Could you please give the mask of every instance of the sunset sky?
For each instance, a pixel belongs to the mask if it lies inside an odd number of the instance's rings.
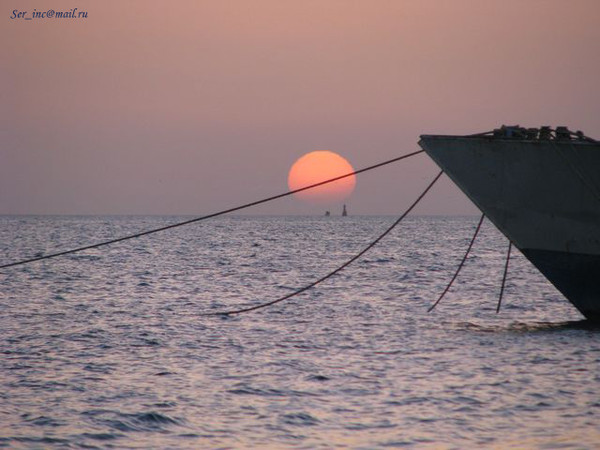
[[[420,133],[467,134],[490,130],[503,124],[568,126],[600,139],[600,0],[436,0],[354,1],[346,0],[140,1],[21,1],[3,2],[1,91],[0,214],[204,214],[286,191],[288,170],[301,155],[314,150],[337,151],[357,169],[416,150]],[[358,177],[355,192],[347,202],[352,214],[400,214],[439,171],[426,155],[421,155]],[[415,213],[428,214],[474,214],[476,208],[445,178]],[[325,209],[288,198],[247,211],[251,214],[321,214]],[[75,7],[89,15],[78,19],[12,19],[13,11],[68,11]]]

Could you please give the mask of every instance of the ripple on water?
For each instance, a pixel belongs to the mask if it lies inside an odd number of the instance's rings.
[[[315,374],[316,375],[310,375],[306,377],[307,382],[308,381],[310,381],[323,382],[328,381],[332,378],[327,377],[327,376]]]
[[[472,218],[409,219],[361,261],[295,299],[249,315],[201,317],[200,312],[229,309],[273,299],[315,280],[357,251],[390,223],[390,218],[347,218],[343,221],[312,218],[245,218],[218,220],[103,250],[85,257],[48,261],[0,276],[0,447],[34,448],[87,447],[111,448],[325,448],[434,447],[473,448],[478,446],[594,448],[600,440],[597,429],[600,350],[598,328],[577,320],[580,316],[518,255],[513,259],[507,285],[506,308],[495,314],[505,240],[484,232],[445,302],[429,315],[427,309],[448,283],[475,227]],[[110,223],[110,234],[167,224],[172,218],[108,218],[1,219],[0,241],[15,247],[8,256],[60,247],[65,242],[97,241]]]
[[[28,414],[21,415],[27,423],[35,426],[48,427],[59,427],[64,425],[67,423],[63,420],[60,420],[52,417],[44,416],[32,417],[28,417]]]
[[[284,414],[280,416],[280,421],[286,425],[301,426],[313,426],[319,424],[320,422],[318,419],[307,413],[301,412],[296,413],[292,413]]]
[[[19,443],[32,444],[32,445],[37,444],[60,445],[69,446],[71,443],[70,439],[58,438],[51,437],[47,436],[40,437],[34,436],[15,436],[17,437],[8,438],[6,442],[14,441]],[[37,446],[33,448],[38,448]]]
[[[181,419],[173,418],[165,414],[152,411],[137,413],[124,413],[123,412],[104,412],[95,418],[96,422],[106,426],[110,429],[126,433],[129,432],[151,432],[166,431],[175,426],[183,425],[185,421]]]
[[[237,387],[233,389],[228,390],[227,392],[237,395],[251,395],[265,397],[281,397],[286,396],[290,394],[290,392],[286,390],[271,388],[262,388],[254,387],[242,384]]]
[[[101,441],[108,441],[125,437],[125,435],[120,433],[83,433],[77,437],[85,439],[89,439]],[[75,439],[78,440],[80,439]]]

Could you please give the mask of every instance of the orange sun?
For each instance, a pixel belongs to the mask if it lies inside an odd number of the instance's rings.
[[[291,167],[288,176],[288,185],[290,190],[294,190],[333,178],[353,172],[354,170],[348,161],[336,153],[329,151],[313,151],[299,158]],[[295,194],[294,195],[301,199],[312,203],[325,204],[340,201],[350,196],[354,189],[356,182],[356,176],[352,175],[343,179],[311,189],[306,190]]]

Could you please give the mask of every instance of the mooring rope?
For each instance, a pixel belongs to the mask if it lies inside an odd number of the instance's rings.
[[[40,256],[0,265],[0,269],[3,269],[67,255],[116,243],[183,226],[227,214],[272,201],[300,192],[311,189],[384,166],[413,156],[424,152],[424,150],[419,150],[370,166],[333,178],[304,187],[241,205],[203,216],[161,227],[136,233],[90,245],[80,247],[68,250]]]
[[[512,245],[512,241],[509,240],[509,244],[507,252],[504,270],[501,286],[500,292],[497,305],[496,312],[498,314],[500,310],[502,300],[504,292],[505,286],[508,270],[511,253]]]
[[[439,303],[449,290],[464,265],[469,254],[472,248],[476,238],[479,232],[486,215],[482,214],[468,247],[459,265],[452,278],[442,293],[436,301],[428,310],[430,313]]]
[[[434,185],[444,172],[440,171],[438,174],[418,197],[398,219],[379,236],[362,250],[343,264],[332,271],[313,282],[291,293],[277,299],[249,307],[226,311],[217,312],[201,313],[200,316],[225,316],[249,312],[268,307],[289,299],[302,293],[312,288],[330,278],[347,267],[371,249],[396,227],[414,208]]]

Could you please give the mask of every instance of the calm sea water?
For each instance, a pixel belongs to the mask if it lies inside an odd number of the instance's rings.
[[[0,446],[20,448],[345,448],[432,447],[597,448],[600,444],[600,331],[581,322],[582,316],[517,252],[512,260],[501,314],[495,314],[507,243],[489,223],[484,228],[470,258],[452,290],[433,313],[426,312],[449,281],[471,237],[478,218],[409,218],[360,261],[321,285],[289,301],[258,312],[228,317],[201,317],[200,313],[250,305],[274,299],[315,280],[351,257],[394,221],[389,217],[224,217],[91,251],[0,271]],[[0,217],[0,262],[7,262],[176,222],[175,217]]]

